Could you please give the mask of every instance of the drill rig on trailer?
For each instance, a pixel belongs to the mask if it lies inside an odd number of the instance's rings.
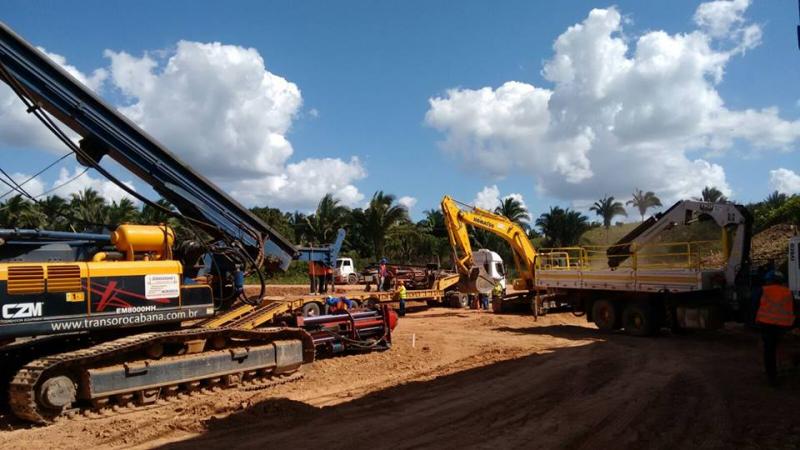
[[[317,318],[307,324],[283,315],[281,322],[295,327],[256,328],[219,321],[208,327],[209,320],[223,315],[239,302],[259,309],[264,293],[264,269],[286,269],[293,259],[333,263],[344,235],[342,230],[332,247],[310,251],[298,248],[171,153],[165,147],[107,104],[5,25],[0,22],[0,79],[7,83],[37,118],[72,150],[81,164],[93,168],[147,205],[178,218],[195,237],[178,242],[172,229],[165,225],[122,225],[110,234],[48,232],[36,230],[0,230],[0,346],[10,409],[20,418],[44,424],[69,411],[153,403],[161,396],[208,386],[232,386],[249,379],[258,380],[290,374],[315,358],[315,346],[362,349],[387,348],[390,340],[390,313],[387,308],[362,318],[353,312],[350,320]],[[178,210],[167,209],[125,186],[99,163],[106,155],[148,184]],[[261,281],[261,294],[249,298],[244,291],[245,275],[256,274]],[[51,116],[82,137],[76,145]],[[16,191],[28,196],[22,187],[15,184]]]

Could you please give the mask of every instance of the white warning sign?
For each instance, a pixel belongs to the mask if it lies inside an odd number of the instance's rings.
[[[180,293],[179,274],[154,274],[145,276],[145,295],[146,299],[176,298]]]

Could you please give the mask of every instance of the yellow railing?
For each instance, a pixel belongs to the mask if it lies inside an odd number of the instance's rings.
[[[608,255],[609,250],[628,245],[610,245],[602,246],[596,245],[540,249],[537,258],[537,267],[544,270],[597,270],[610,268],[609,259],[617,259],[617,268],[634,269],[648,269],[671,268],[696,269],[721,266],[721,262],[714,252],[722,252],[719,248],[719,241],[689,241],[683,242],[649,243],[639,246],[631,245],[628,252]]]

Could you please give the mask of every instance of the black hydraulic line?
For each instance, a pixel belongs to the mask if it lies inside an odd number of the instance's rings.
[[[87,167],[78,174],[64,182],[51,188],[36,196],[37,199],[45,196],[50,193],[55,191],[67,185],[76,180],[85,174],[91,168]]]
[[[63,160],[67,157],[74,153],[70,152],[63,155],[45,167],[29,177],[18,185],[23,186]],[[6,197],[10,194],[16,190],[11,189],[0,195],[0,200]],[[43,194],[38,194],[37,198],[41,196]]]

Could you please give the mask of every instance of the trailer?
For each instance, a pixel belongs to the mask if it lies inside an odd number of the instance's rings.
[[[749,254],[752,220],[743,206],[727,203],[711,203],[695,201],[680,201],[664,212],[648,219],[615,244],[606,246],[582,246],[540,249],[536,257],[535,285],[537,293],[533,306],[535,313],[545,313],[547,309],[544,299],[557,299],[557,303],[566,302],[578,313],[583,313],[602,330],[606,331],[624,328],[629,334],[642,336],[652,334],[664,325],[674,329],[717,329],[730,320],[744,321],[753,314],[750,298],[750,261]],[[714,222],[721,229],[721,238],[717,240],[674,241],[661,239],[663,233],[704,221]]]

